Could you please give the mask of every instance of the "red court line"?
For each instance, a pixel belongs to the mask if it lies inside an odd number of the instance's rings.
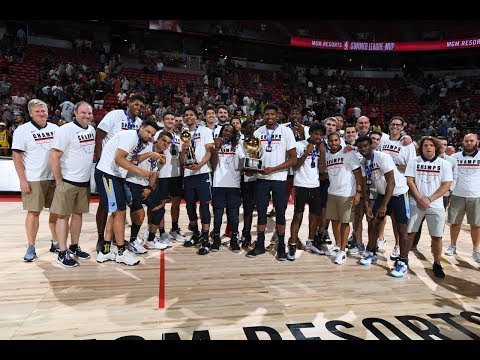
[[[160,251],[160,263],[159,290],[159,308],[161,309],[165,308],[165,250],[163,249],[161,250]]]

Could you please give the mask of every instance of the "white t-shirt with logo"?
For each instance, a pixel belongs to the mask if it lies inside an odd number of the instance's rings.
[[[201,162],[201,161],[207,152],[205,145],[210,144],[214,144],[212,132],[208,127],[202,126],[197,125],[193,131],[190,131],[191,139],[188,145],[192,146],[191,142],[194,141],[194,151],[197,162]],[[193,171],[186,168],[184,170],[184,177],[202,174],[211,172],[211,168],[210,161],[206,162],[199,170]]]
[[[383,136],[379,145],[379,150],[390,155],[394,161],[395,165],[407,165],[409,161],[416,157],[416,150],[414,144],[412,143],[408,145],[402,145],[402,142],[399,140],[391,140],[388,138],[383,138]]]
[[[312,153],[307,155],[304,163],[299,169],[294,171],[293,185],[299,187],[311,188],[315,188],[320,186],[318,166],[318,159],[319,157],[317,153],[313,161],[312,160]],[[305,152],[306,147],[309,145],[307,139],[302,141],[298,141],[296,144],[297,159],[301,158]]]
[[[54,135],[59,127],[49,122],[44,128],[39,128],[30,121],[19,126],[14,132],[12,144],[12,150],[18,150],[23,152],[23,160],[26,178],[29,181],[53,180],[54,178],[51,169],[49,158],[51,145],[53,141]]]
[[[69,181],[76,182],[88,182],[91,177],[91,171],[93,164],[93,158],[95,146],[95,128],[89,124],[86,130],[81,127],[75,122],[71,122],[58,128],[54,136],[52,147],[64,152],[60,159],[61,169],[63,178]]]
[[[458,162],[458,170],[459,176],[455,187],[452,192],[452,195],[464,197],[480,197],[480,150],[473,156],[465,156],[462,152],[458,152],[450,156]]]
[[[111,140],[107,142],[103,149],[101,158],[97,165],[97,168],[105,173],[122,178],[126,178],[127,174],[127,170],[117,165],[115,159],[117,149],[122,149],[128,153],[126,158],[129,162],[138,150],[138,154],[147,147],[151,147],[151,143],[145,143],[141,142],[139,147],[139,136],[137,130],[125,130],[127,131],[122,131],[114,135]]]
[[[275,167],[285,162],[287,158],[287,152],[292,149],[296,149],[296,143],[294,135],[290,128],[277,124],[276,128],[268,131],[266,125],[260,127],[254,132],[254,136],[259,138],[263,149],[263,153],[261,157],[264,167]],[[268,175],[264,175],[259,173],[255,175],[257,179],[273,180],[286,181],[288,173],[288,168],[280,171],[274,172]],[[271,141],[270,143],[271,151],[267,151],[268,143],[267,131],[269,132]]]
[[[181,149],[181,142],[180,137],[176,134],[170,133],[173,138],[170,146],[164,153],[166,157],[166,163],[159,166],[159,178],[170,178],[177,177],[181,176],[181,167],[179,158]],[[157,140],[161,131],[160,131],[155,134],[154,141]]]
[[[328,194],[339,196],[348,197],[355,195],[356,189],[356,180],[353,171],[360,167],[360,163],[354,151],[344,153],[342,148],[334,154],[330,152],[326,153],[326,163],[330,184],[328,190]]]
[[[449,181],[453,181],[452,167],[449,162],[437,156],[433,161],[424,160],[420,155],[407,164],[405,173],[405,177],[413,177],[418,191],[422,197],[429,197],[441,186],[442,182]],[[443,209],[443,197],[434,200],[430,205],[433,208]],[[410,200],[411,204],[416,204],[415,198],[411,195]]]
[[[107,134],[103,140],[102,146],[104,147],[107,142],[117,133],[123,130],[135,130],[139,130],[143,122],[138,116],[134,119],[130,119],[131,123],[131,129],[129,129],[127,116],[125,110],[113,110],[106,114],[97,127],[105,132]]]
[[[245,156],[243,149],[237,144],[236,148],[233,150],[231,144],[223,144],[221,148],[217,150],[218,158],[217,166],[215,167],[213,179],[213,187],[240,188],[241,171],[240,166],[240,162]]]
[[[145,187],[149,185],[149,179],[147,178],[141,177],[134,173],[128,172],[126,177],[126,181],[140,185]],[[151,171],[158,171],[158,162],[152,159],[148,158],[138,164],[138,167]],[[154,143],[150,143],[138,154],[140,155],[148,153],[154,150]]]
[[[409,190],[405,176],[399,172],[392,158],[389,154],[377,151],[372,151],[373,161],[373,166],[372,164],[372,160],[368,160],[364,158],[361,161],[362,176],[366,176],[365,166],[370,167],[372,172],[371,177],[372,184],[377,190],[378,194],[385,195],[386,187],[387,184],[385,179],[384,174],[393,170],[395,185],[392,196],[396,196],[404,194]]]

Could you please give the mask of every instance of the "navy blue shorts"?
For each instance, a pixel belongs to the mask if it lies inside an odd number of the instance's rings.
[[[118,210],[121,211],[125,211],[127,204],[125,189],[125,179],[121,178],[105,173],[101,170],[95,169],[95,177],[97,189],[98,189],[100,202],[107,213],[112,213]]]
[[[241,204],[241,195],[240,188],[215,187],[212,187],[212,206],[215,208],[239,208]]]
[[[256,193],[256,181],[251,181],[247,182],[241,182],[241,195],[243,204],[253,204],[255,203]]]
[[[401,195],[396,196],[392,196],[387,206],[386,215],[391,215],[393,211],[393,213],[397,223],[408,224],[410,216],[410,212],[408,192]],[[372,211],[374,215],[375,215],[384,199],[384,195],[377,194],[377,197],[374,204]]]
[[[320,180],[320,190],[321,208],[324,209],[325,209],[327,204],[328,194],[328,190],[330,183],[328,179],[324,180]]]
[[[128,206],[130,206],[131,211],[136,211],[141,209],[144,203],[148,208],[152,209],[156,207],[161,204],[162,199],[159,195],[158,187],[153,191],[150,192],[146,199],[142,199],[142,194],[146,187],[146,186],[141,185],[134,183],[126,181],[126,184],[130,191],[132,195],[132,203]]]
[[[183,192],[183,179],[180,175],[179,177],[165,178],[158,178],[157,183],[157,188],[161,190],[160,196],[165,196],[165,192],[169,196],[161,198],[177,197],[181,197]]]
[[[299,213],[303,213],[305,209],[305,204],[309,204],[309,213],[320,215],[322,207],[321,206],[321,196],[320,187],[312,188],[308,188],[295,186],[294,212]]]
[[[288,203],[288,197],[286,181],[257,179],[256,184],[256,199],[258,218],[258,224],[263,225],[267,223],[267,210],[270,199],[270,194],[272,195],[272,199],[276,214],[276,220],[277,224],[284,225],[285,213]]]
[[[209,172],[204,174],[194,175],[192,176],[184,177],[184,198],[187,203],[194,203],[198,201],[206,203],[211,201],[211,182]]]

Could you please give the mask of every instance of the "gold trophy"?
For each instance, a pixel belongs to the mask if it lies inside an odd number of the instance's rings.
[[[185,150],[184,162],[184,166],[187,167],[193,165],[198,164],[197,159],[196,161],[194,150],[191,145],[190,143],[189,147]],[[182,142],[189,143],[191,140],[191,135],[188,129],[184,129],[181,134],[180,137]]]
[[[243,160],[243,170],[251,170],[256,171],[263,170],[263,164],[260,158],[262,154],[262,150],[263,150],[260,139],[257,137],[251,136],[243,141],[243,147],[245,151],[247,156]]]

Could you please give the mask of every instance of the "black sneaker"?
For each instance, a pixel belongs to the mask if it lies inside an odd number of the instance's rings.
[[[304,244],[302,242],[299,238],[297,238],[296,245],[297,249],[300,250],[304,250],[305,248]]]
[[[277,259],[280,261],[286,261],[287,259],[287,255],[285,251],[285,246],[284,244],[280,244],[282,245],[278,246],[277,253]]]
[[[76,251],[72,251],[71,244],[68,249],[68,253],[77,257],[78,259],[85,260],[90,258],[90,254],[87,253],[81,250],[81,249],[78,245]]]
[[[75,260],[70,257],[70,255],[69,251],[66,251],[62,253],[59,252],[59,254],[57,258],[57,262],[61,264],[62,266],[71,268],[72,267],[78,266],[78,264]]]
[[[205,242],[202,242],[200,249],[198,250],[198,254],[201,255],[205,255],[209,253],[210,251],[210,245],[208,241],[207,242],[203,241]]]
[[[328,230],[323,230],[322,237],[322,242],[327,243],[325,244],[331,245],[332,243],[332,242],[329,235]]]
[[[238,242],[236,238],[234,238],[230,240],[230,250],[235,253],[236,253],[240,252],[240,248]]]
[[[58,253],[59,251],[59,245],[57,240],[57,242],[51,241],[51,243],[50,252],[54,253]]]
[[[96,247],[96,249],[97,253],[102,251],[103,243],[105,241],[101,240],[97,240]]]
[[[247,235],[243,234],[241,240],[241,247],[244,249],[248,249],[251,245],[251,234],[249,233],[245,234]]]
[[[348,242],[348,246],[347,247],[349,250],[357,247],[358,245],[356,239],[355,240]]]
[[[221,242],[220,238],[215,238],[211,246],[210,245],[210,250],[213,252],[218,252],[220,248],[221,244]]]
[[[193,234],[190,239],[189,239],[183,243],[183,246],[187,247],[191,247],[196,245],[200,242],[201,236],[201,234],[199,233],[197,234]]]
[[[289,251],[287,255],[287,259],[290,261],[294,261],[295,259],[296,248],[296,244],[289,244]]]
[[[435,276],[439,278],[445,278],[445,274],[441,265],[439,262],[434,262],[433,265],[433,271]]]
[[[350,245],[354,244],[355,246],[357,242],[356,240],[356,236],[354,232],[353,231],[348,239],[348,244],[350,249]]]
[[[249,251],[246,255],[247,257],[252,258],[256,257],[257,256],[265,253],[265,247],[261,247],[261,249],[259,246],[255,246],[253,250]]]

